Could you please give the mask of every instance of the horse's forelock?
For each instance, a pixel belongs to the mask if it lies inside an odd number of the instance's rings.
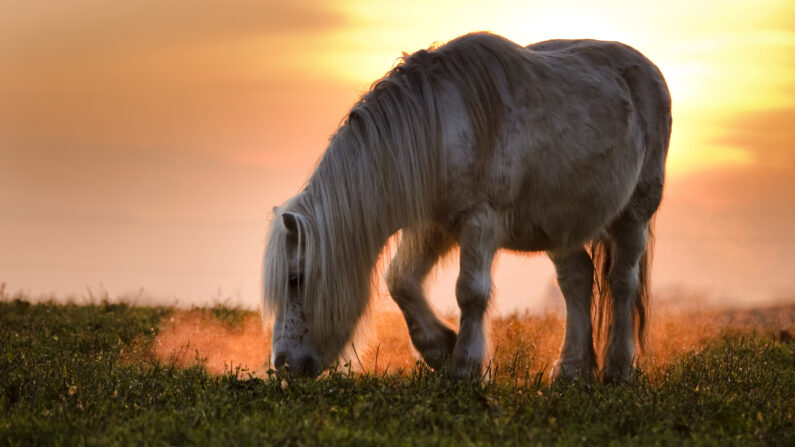
[[[265,311],[272,314],[279,308],[284,306],[288,296],[287,291],[287,284],[289,271],[289,255],[287,249],[287,231],[282,224],[280,212],[276,212],[272,221],[267,244],[263,268],[263,282]]]
[[[266,311],[272,312],[285,305],[285,301],[289,296],[289,280],[291,257],[293,253],[289,246],[295,245],[295,253],[298,257],[298,263],[307,258],[303,247],[307,247],[308,231],[309,226],[305,216],[296,212],[289,212],[290,216],[295,222],[295,227],[292,231],[285,226],[284,221],[287,212],[286,207],[281,209],[275,209],[268,239],[263,268],[263,274]],[[291,234],[294,230],[297,234]]]

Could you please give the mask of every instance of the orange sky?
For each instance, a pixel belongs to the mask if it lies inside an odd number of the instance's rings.
[[[84,295],[86,286],[119,294],[144,289],[145,295],[191,303],[227,296],[256,307],[265,226],[270,208],[297,192],[343,115],[373,80],[385,73],[403,51],[411,52],[474,30],[490,30],[523,44],[551,38],[591,37],[629,42],[656,62],[668,79],[674,102],[674,128],[664,206],[659,219],[655,285],[664,290],[680,287],[727,299],[764,301],[795,296],[795,52],[795,4],[790,1],[650,2],[623,1],[597,6],[585,0],[556,2],[380,1],[162,1],[111,2],[85,0],[0,2],[0,278],[10,290]],[[553,270],[546,259],[503,256],[496,273],[498,310],[538,305],[549,293]],[[433,288],[442,309],[454,308],[448,269]]]

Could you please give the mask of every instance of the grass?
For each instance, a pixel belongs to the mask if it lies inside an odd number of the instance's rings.
[[[795,340],[774,334],[741,333],[716,337],[702,350],[684,355],[653,378],[642,375],[628,387],[575,382],[550,384],[533,380],[491,381],[481,386],[451,382],[420,366],[404,374],[355,374],[344,368],[317,380],[300,380],[269,373],[261,380],[238,368],[219,375],[208,373],[201,363],[185,368],[155,361],[150,348],[162,320],[170,314],[170,309],[127,306],[123,304],[73,305],[35,304],[18,300],[0,302],[0,443],[10,445],[153,444],[252,445],[348,445],[389,444],[412,445],[482,445],[486,444],[551,445],[607,444],[624,445],[716,445],[741,444],[795,445],[792,414],[795,403]],[[211,311],[229,323],[238,321],[223,309]]]

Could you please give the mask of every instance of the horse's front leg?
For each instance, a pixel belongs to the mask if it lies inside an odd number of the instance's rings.
[[[462,226],[459,234],[460,254],[460,271],[456,286],[456,296],[461,312],[460,324],[457,342],[453,351],[449,373],[456,378],[480,379],[483,361],[486,353],[486,335],[484,331],[484,319],[492,289],[491,267],[496,252],[499,247],[496,217],[491,209],[484,209],[470,216]]]
[[[390,264],[386,277],[387,286],[392,297],[401,309],[407,324],[412,343],[422,356],[426,363],[435,369],[439,368],[449,359],[456,341],[456,333],[437,317],[426,297],[423,286],[423,282],[438,258],[451,249],[454,242],[446,233],[433,226],[414,229],[404,229],[395,255]]]

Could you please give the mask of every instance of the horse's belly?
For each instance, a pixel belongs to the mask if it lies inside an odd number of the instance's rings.
[[[565,170],[533,170],[510,201],[502,202],[504,221],[505,247],[513,250],[530,251],[542,251],[571,248],[578,246],[603,235],[606,227],[619,215],[626,205],[636,185],[641,160],[621,157],[617,157],[600,167],[582,165],[581,169]]]
[[[547,251],[555,248],[555,244],[550,238],[548,234],[540,227],[532,225],[526,225],[518,231],[515,231],[506,238],[502,245],[506,249],[518,251],[536,252],[537,251]]]
[[[579,212],[568,210],[559,210],[550,209],[542,211],[530,211],[526,213],[522,210],[515,210],[509,214],[506,220],[509,226],[504,233],[506,236],[503,243],[503,247],[511,250],[524,251],[545,251],[567,249],[580,246],[591,240],[601,238],[607,225],[613,216],[602,210],[595,213]]]

